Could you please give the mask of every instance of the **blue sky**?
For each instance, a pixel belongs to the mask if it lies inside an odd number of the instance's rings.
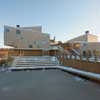
[[[22,26],[29,26],[42,25],[43,27],[43,32],[45,32],[50,33],[51,37],[56,36],[56,39],[66,41],[72,38],[80,35],[84,33],[84,31],[89,30],[93,33],[99,35],[100,31],[100,0],[0,0],[0,43],[3,43],[3,26],[4,24],[14,26],[17,24],[19,24]]]

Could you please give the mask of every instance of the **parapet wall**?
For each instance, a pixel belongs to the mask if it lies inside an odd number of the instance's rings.
[[[88,60],[84,61],[75,59],[66,59],[63,57],[61,57],[60,60],[61,64],[65,66],[67,66],[78,69],[83,70],[88,72],[99,73],[100,75],[100,62],[97,62],[93,61],[95,62],[87,61]]]
[[[46,55],[53,56],[57,54],[58,50],[49,50],[35,49],[0,49],[0,57],[4,57],[13,56],[39,56]]]

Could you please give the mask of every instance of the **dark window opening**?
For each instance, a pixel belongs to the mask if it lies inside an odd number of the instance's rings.
[[[29,45],[29,48],[33,48],[33,46],[31,45]]]
[[[20,30],[16,30],[16,34],[21,34],[21,31]]]
[[[11,30],[7,29],[6,28],[6,32],[9,32]]]
[[[91,57],[92,55],[91,51],[89,49],[88,51],[88,57]]]
[[[83,56],[86,57],[87,55],[86,51],[83,51]]]

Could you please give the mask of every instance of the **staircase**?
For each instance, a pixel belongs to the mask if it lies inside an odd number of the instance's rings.
[[[79,49],[72,49],[73,54],[79,56],[80,54],[80,53]]]
[[[54,66],[59,65],[59,63],[56,57],[52,56],[54,57],[50,56],[19,56],[14,58],[16,59],[13,61],[12,67],[30,67],[43,66]]]
[[[64,50],[64,53],[68,55],[75,55],[73,56],[77,55],[75,56],[80,56],[80,50],[78,49],[72,49],[70,50]]]

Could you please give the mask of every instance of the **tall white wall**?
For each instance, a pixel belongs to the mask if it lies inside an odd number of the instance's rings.
[[[42,28],[41,26],[33,27],[21,27],[17,28],[8,26],[4,26],[4,44],[8,46],[12,46],[18,48],[30,48],[28,47],[37,48],[48,48],[49,44],[49,37],[50,39],[49,34],[43,33],[42,32]]]

